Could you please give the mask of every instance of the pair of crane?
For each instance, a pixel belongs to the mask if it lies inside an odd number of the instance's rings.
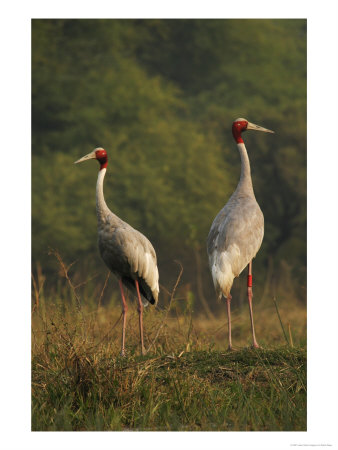
[[[262,243],[264,232],[264,218],[261,210],[255,198],[251,177],[249,157],[242,136],[242,131],[251,130],[273,133],[272,131],[249,122],[245,119],[239,118],[234,121],[232,127],[232,133],[237,145],[241,159],[241,173],[239,182],[236,189],[227,203],[217,215],[212,224],[207,240],[207,249],[210,268],[216,293],[219,299],[225,297],[227,305],[228,329],[228,349],[232,350],[231,329],[231,311],[230,306],[232,297],[230,293],[234,278],[238,276],[248,265],[247,291],[253,343],[253,347],[259,348],[255,335],[252,306],[252,260],[256,255]],[[101,257],[107,266],[118,278],[122,301],[122,312],[123,318],[121,355],[125,356],[125,341],[126,323],[128,306],[125,298],[124,287],[128,288],[137,298],[138,306],[141,353],[145,354],[143,331],[143,307],[149,303],[156,305],[158,301],[159,289],[159,276],[155,251],[149,240],[141,233],[110,211],[105,202],[103,191],[103,184],[108,164],[108,158],[106,150],[102,148],[97,148],[74,163],[78,163],[92,159],[96,159],[100,165],[96,188],[96,209],[98,224],[98,244]]]

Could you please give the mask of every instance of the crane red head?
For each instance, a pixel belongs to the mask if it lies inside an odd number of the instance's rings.
[[[108,163],[108,158],[106,150],[100,147],[95,149],[90,153],[81,158],[73,163],[75,164],[91,159],[97,159],[100,164],[100,170],[107,167]]]
[[[249,130],[253,130],[271,133],[275,132],[249,122],[246,119],[242,118],[237,118],[233,123],[232,127],[232,131],[234,138],[237,143],[243,143],[243,138],[242,140],[241,133],[244,131]]]

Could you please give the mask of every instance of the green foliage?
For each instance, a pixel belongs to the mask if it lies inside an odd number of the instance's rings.
[[[183,261],[185,282],[190,283],[197,298],[195,251],[200,253],[202,264],[200,275],[208,295],[213,297],[205,249],[206,236],[213,219],[235,188],[239,173],[240,162],[230,131],[231,121],[240,116],[276,131],[274,136],[246,135],[256,196],[265,215],[266,232],[263,247],[254,266],[261,286],[265,282],[267,266],[272,264],[272,272],[277,273],[284,264],[292,271],[295,295],[304,300],[303,291],[306,255],[306,22],[302,20],[32,20],[32,201],[33,263],[40,262],[46,273],[55,270],[47,249],[54,246],[69,261],[79,260],[78,269],[96,266],[105,268],[98,258],[96,245],[95,190],[96,168],[93,161],[74,167],[72,162],[100,145],[107,149],[110,163],[105,183],[106,202],[115,213],[148,236],[155,246],[159,260],[161,281],[165,286],[175,276],[172,259]],[[277,294],[288,296],[274,276],[268,281]]]

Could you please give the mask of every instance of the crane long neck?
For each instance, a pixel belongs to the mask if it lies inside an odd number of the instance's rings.
[[[100,169],[97,180],[96,191],[96,208],[98,223],[99,228],[107,224],[110,226],[110,230],[116,228],[120,226],[124,223],[119,217],[112,212],[110,210],[106,204],[104,197],[103,190],[103,183],[106,172],[106,168],[104,167]]]
[[[247,195],[254,196],[253,186],[252,184],[250,164],[249,159],[245,145],[242,141],[237,144],[241,159],[241,173],[239,182],[236,191],[243,193]]]
[[[103,167],[99,172],[97,179],[96,188],[96,212],[98,224],[99,227],[107,223],[109,223],[110,226],[115,227],[119,226],[122,222],[120,218],[110,211],[104,199],[103,190],[103,182],[107,169]]]
[[[104,198],[103,189],[103,183],[106,172],[106,168],[102,168],[99,172],[97,180],[96,191],[96,207],[97,217],[99,224],[105,223],[108,215],[112,214],[108,207],[107,206]]]

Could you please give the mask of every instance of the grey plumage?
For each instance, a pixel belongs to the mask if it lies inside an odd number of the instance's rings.
[[[249,263],[256,255],[262,243],[264,232],[264,217],[254,195],[250,173],[250,166],[249,161],[244,144],[239,144],[242,166],[241,173],[241,177],[237,187],[227,203],[217,215],[212,224],[207,241],[207,248],[209,259],[209,263],[213,278],[215,288],[218,297],[229,295],[233,283],[233,279],[238,276]]]
[[[158,300],[158,275],[156,254],[154,248],[145,236],[120,219],[116,220],[113,214],[108,214],[104,223],[99,223],[98,230],[98,245],[101,256],[108,268],[118,277],[120,277],[124,285],[137,297],[137,294],[134,282],[136,278],[140,286],[140,291],[143,297],[145,305],[148,301],[152,304],[156,304]]]
[[[98,245],[101,256],[106,265],[118,278],[121,292],[123,321],[121,354],[125,357],[125,336],[127,312],[128,308],[123,289],[123,284],[138,298],[138,304],[140,339],[142,355],[146,353],[143,337],[143,305],[157,303],[159,291],[159,277],[155,250],[149,240],[141,233],[133,228],[109,210],[104,200],[103,183],[108,163],[107,152],[102,148],[97,148],[93,151],[75,162],[77,163],[96,158],[100,164],[100,170],[98,176],[96,188],[96,209],[98,224]]]
[[[150,303],[156,304],[158,300],[159,287],[158,282],[159,276],[157,266],[157,260],[155,251],[149,240],[141,233],[132,227],[110,211],[105,202],[103,192],[103,181],[106,169],[102,169],[99,173],[96,190],[96,208],[98,223],[98,243],[101,256],[108,267],[122,282],[133,294],[137,295],[135,285],[135,279],[139,282],[141,296],[142,294],[144,304]]]
[[[229,294],[234,278],[238,276],[249,263],[256,255],[262,243],[264,232],[264,217],[252,191],[244,192],[239,185],[227,203],[217,215],[212,224],[207,241],[207,247],[209,258],[209,263],[213,277],[216,292],[219,298],[223,293],[225,297]]]
[[[241,134],[245,130],[250,129],[267,132],[271,131],[250,123],[245,119],[239,118],[233,124],[233,133],[241,158],[241,176],[237,187],[227,203],[216,216],[211,226],[207,240],[207,250],[210,268],[217,297],[221,299],[223,295],[227,300],[229,336],[229,346],[231,350],[231,325],[230,312],[231,290],[234,278],[240,275],[244,268],[249,265],[248,295],[254,347],[258,347],[254,332],[252,309],[251,261],[256,255],[262,243],[264,232],[264,217],[255,197],[252,184],[249,159]]]

